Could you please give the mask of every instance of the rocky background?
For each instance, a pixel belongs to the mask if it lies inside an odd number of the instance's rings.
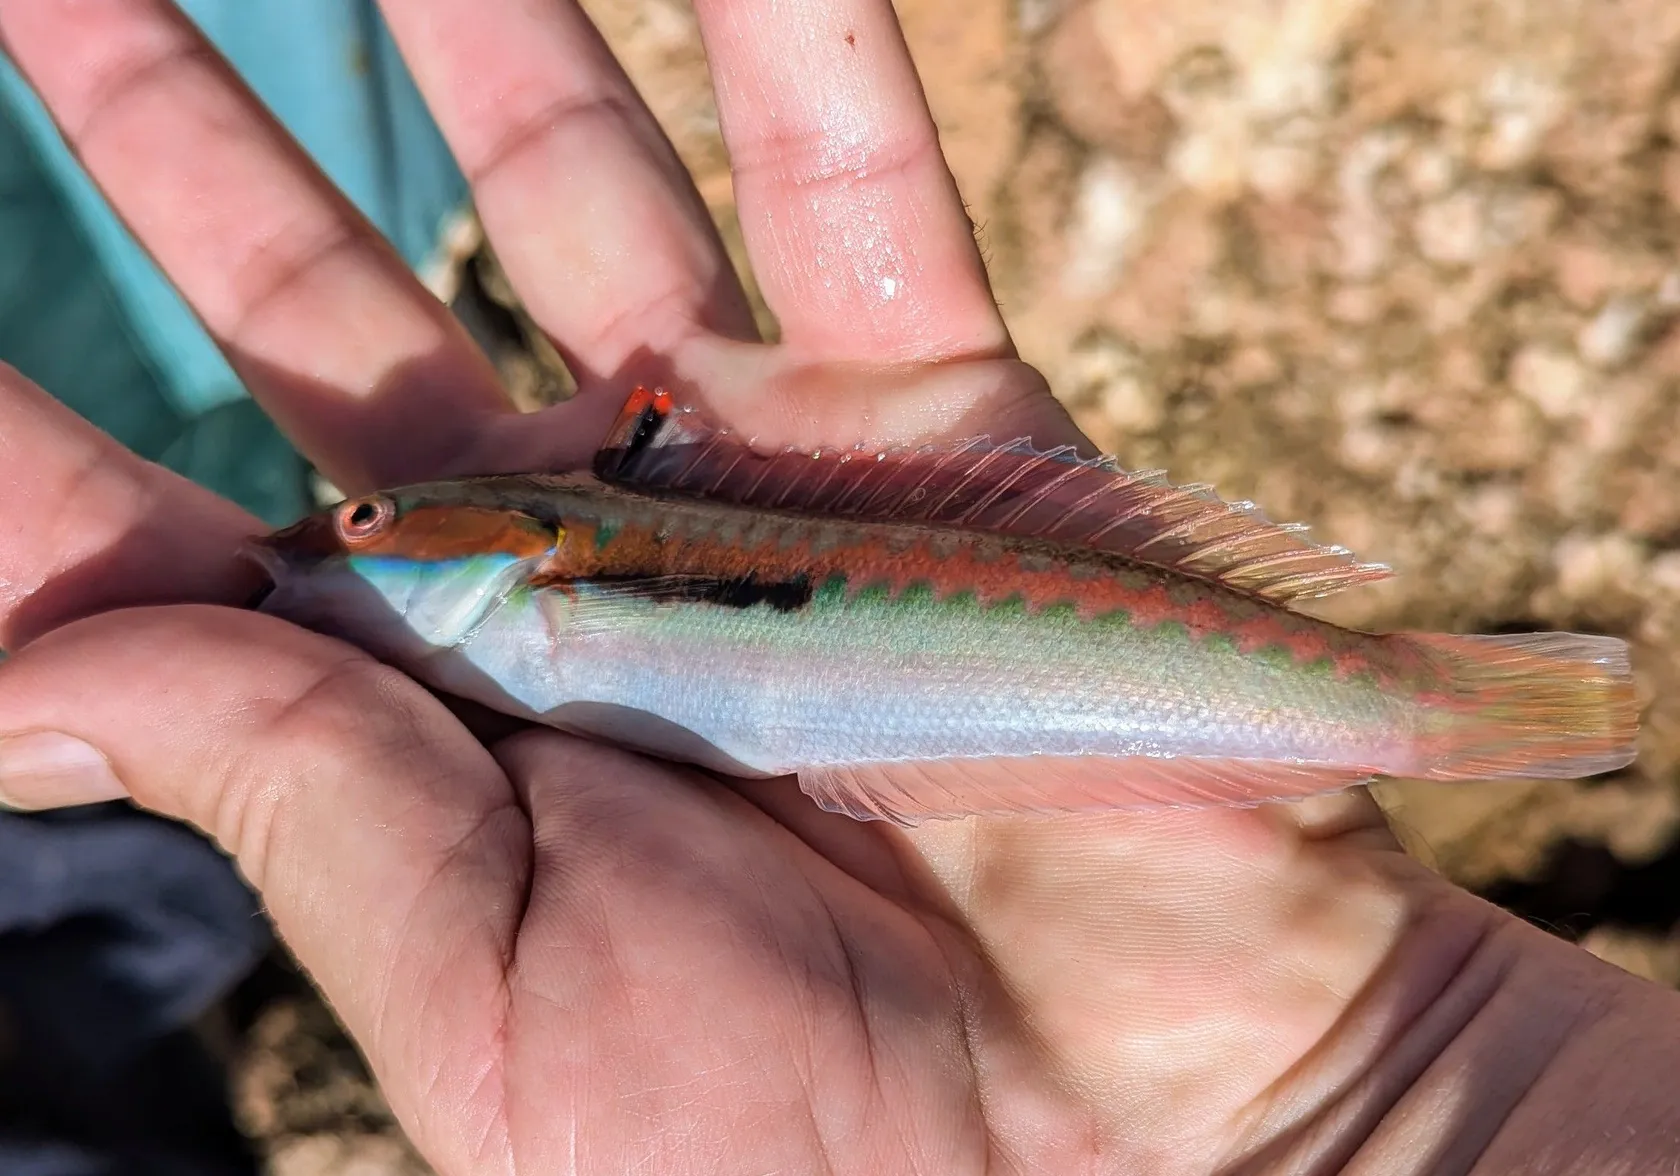
[[[1680,969],[1680,381],[1680,4],[1643,0],[898,0],[899,11],[1021,353],[1042,368],[1090,436],[1132,466],[1163,466],[1181,481],[1206,481],[1398,570],[1392,583],[1355,591],[1325,610],[1348,624],[1469,630],[1582,629],[1630,638],[1648,707],[1639,765],[1589,782],[1384,786],[1381,796],[1416,852],[1449,876],[1633,971],[1677,985]],[[422,1172],[327,1013],[300,980],[277,985],[228,1031],[242,1121],[282,1176]],[[739,259],[728,171],[692,14],[684,0],[585,0],[694,171]],[[512,388],[529,404],[565,395],[565,372],[519,311],[469,224],[438,287],[493,347]]]

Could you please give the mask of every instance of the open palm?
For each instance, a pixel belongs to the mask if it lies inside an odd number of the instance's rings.
[[[1363,793],[1282,808],[1101,818],[950,821],[907,833],[819,813],[789,782],[736,786],[544,730],[484,744],[419,686],[343,645],[235,607],[249,588],[233,551],[255,520],[118,448],[8,371],[0,390],[0,644],[21,652],[0,674],[0,734],[60,731],[98,745],[126,796],[201,826],[228,848],[371,1059],[396,1110],[425,1153],[445,1172],[1207,1172],[1256,1166],[1336,1170],[1480,1007],[1475,977],[1499,972],[1516,929],[1403,857]],[[578,375],[579,396],[535,417],[516,414],[464,332],[285,138],[178,13],[160,0],[0,1],[0,34],[114,204],[197,310],[262,404],[335,483],[351,493],[425,477],[582,465],[634,382],[674,385],[758,438],[804,443],[898,442],[979,431],[1081,442],[1036,373],[1014,357],[888,0],[699,3],[749,251],[783,339],[764,345],[691,180],[605,47],[575,5],[514,0],[411,0],[387,5],[390,24],[464,170],[514,286]],[[40,807],[119,793],[57,735],[0,747],[0,782],[15,801]]]

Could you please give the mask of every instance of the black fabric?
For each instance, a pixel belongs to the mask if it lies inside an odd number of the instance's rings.
[[[217,849],[188,829],[118,804],[40,815],[0,813],[0,1176],[213,1176],[254,1173],[257,1166],[230,1119],[224,1069],[191,1027],[260,962],[273,940],[255,898]]]

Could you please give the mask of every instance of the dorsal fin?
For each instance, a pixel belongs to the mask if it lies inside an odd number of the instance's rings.
[[[1271,523],[1252,502],[1225,502],[1207,485],[1174,485],[1158,470],[1129,472],[1108,456],[1081,460],[1069,446],[1042,452],[1023,439],[998,445],[983,437],[915,449],[760,452],[666,393],[637,388],[595,458],[595,471],[603,480],[634,488],[677,493],[745,505],[851,518],[957,526],[1089,547],[1215,582],[1277,604],[1318,596],[1389,577],[1388,567],[1359,562],[1343,547],[1318,545],[1304,537],[1305,526]]]

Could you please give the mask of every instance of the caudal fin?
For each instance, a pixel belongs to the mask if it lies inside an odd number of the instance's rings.
[[[1465,779],[1502,777],[1579,778],[1622,768],[1634,759],[1639,712],[1626,643],[1614,638],[1565,632],[1487,636],[1407,635],[1447,666],[1452,678],[1450,697],[1432,717],[1430,730],[1423,736],[1424,777],[1435,779]]]

